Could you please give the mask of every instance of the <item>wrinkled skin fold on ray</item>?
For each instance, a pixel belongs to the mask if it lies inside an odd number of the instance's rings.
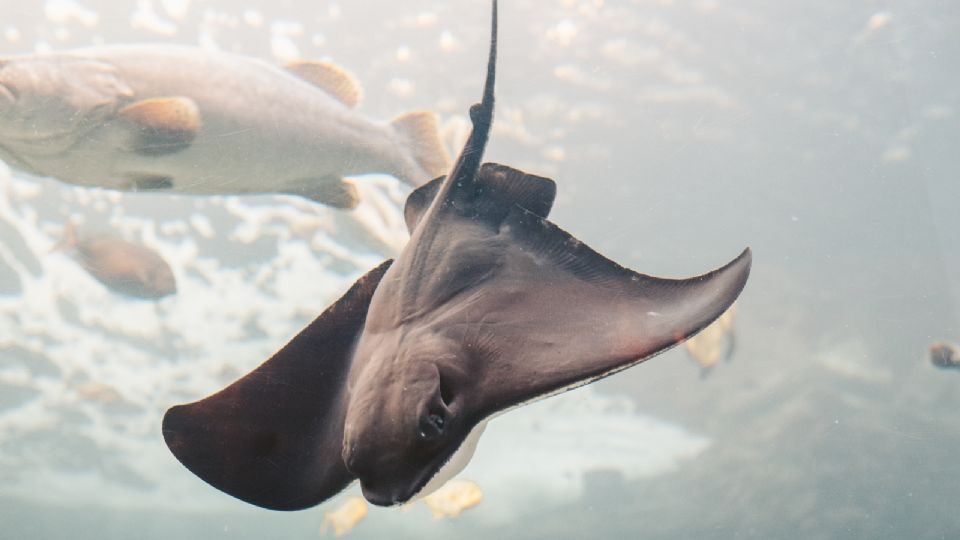
[[[189,470],[218,489],[254,505],[277,510],[294,510],[312,507],[339,492],[354,479],[340,460],[340,449],[343,436],[343,392],[352,352],[362,328],[373,292],[392,261],[388,260],[358,280],[350,290],[260,367],[221,391],[203,400],[169,409],[163,420],[163,436],[172,453]]]

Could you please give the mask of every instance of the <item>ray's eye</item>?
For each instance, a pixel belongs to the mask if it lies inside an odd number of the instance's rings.
[[[426,408],[422,411],[419,422],[419,435],[421,439],[431,440],[443,435],[449,423],[448,417],[451,413],[451,406],[454,396],[448,381],[438,373],[437,386],[436,392],[429,402]]]
[[[421,418],[420,425],[420,437],[428,440],[435,438],[443,434],[446,421],[444,417],[441,413],[431,412]]]

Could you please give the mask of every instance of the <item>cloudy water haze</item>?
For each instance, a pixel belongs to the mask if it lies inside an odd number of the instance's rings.
[[[549,219],[605,256],[641,273],[682,278],[717,268],[749,245],[755,253],[751,277],[736,305],[727,355],[705,368],[682,346],[602,381],[493,418],[462,478],[478,485],[483,500],[439,520],[423,501],[401,509],[371,507],[346,538],[517,538],[946,539],[960,536],[956,499],[960,483],[960,372],[933,366],[927,352],[931,343],[960,341],[960,4],[945,1],[877,2],[719,0],[501,0],[496,115],[485,158],[557,180],[557,200]],[[361,204],[347,212],[288,195],[214,196],[120,192],[78,186],[30,174],[11,159],[0,173],[0,539],[310,539],[335,534],[324,519],[361,492],[356,485],[314,509],[291,513],[262,510],[213,489],[180,465],[165,446],[159,424],[167,407],[205,397],[259,365],[377,263],[397,254],[407,240],[401,207],[411,187],[385,174],[353,178]],[[0,57],[99,44],[176,43],[249,55],[278,65],[300,59],[327,60],[345,68],[363,88],[357,112],[378,123],[418,109],[437,112],[442,140],[455,153],[469,132],[468,107],[480,99],[489,35],[489,4],[485,1],[48,0],[0,4]],[[127,297],[106,288],[78,264],[76,252],[56,248],[70,222],[80,235],[110,234],[156,251],[174,271],[177,293],[154,301]],[[297,156],[264,155],[280,164]]]

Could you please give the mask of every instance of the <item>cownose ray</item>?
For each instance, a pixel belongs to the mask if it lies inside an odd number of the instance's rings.
[[[316,506],[358,479],[366,499],[376,505],[395,505],[429,493],[465,466],[488,418],[507,409],[599,379],[637,364],[695,334],[724,312],[735,300],[747,280],[751,259],[749,249],[724,267],[693,279],[673,280],[638,274],[605,258],[547,220],[556,190],[551,180],[481,160],[492,122],[496,43],[496,4],[494,0],[491,48],[482,102],[471,107],[472,133],[451,172],[410,194],[404,212],[412,237],[395,261],[386,261],[358,280],[346,293],[265,363],[218,393],[196,402],[171,408],[163,420],[163,433],[170,450],[186,467],[211,485],[247,502],[270,509],[293,510]]]

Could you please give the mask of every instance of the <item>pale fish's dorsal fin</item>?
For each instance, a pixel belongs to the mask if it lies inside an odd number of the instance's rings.
[[[148,98],[136,101],[122,108],[118,114],[134,128],[134,136],[130,149],[139,154],[153,156],[169,154],[184,150],[191,145],[202,126],[199,108],[192,98],[181,96]]]
[[[352,108],[357,106],[362,95],[361,87],[354,77],[343,68],[331,62],[311,60],[300,60],[287,63],[283,66],[287,71],[301,79],[321,89],[345,105]]]
[[[415,185],[419,185],[427,180],[447,173],[450,165],[450,157],[440,138],[439,129],[436,114],[426,111],[413,111],[399,116],[392,121],[391,125],[410,150],[415,161],[428,175],[421,179],[405,179]]]

